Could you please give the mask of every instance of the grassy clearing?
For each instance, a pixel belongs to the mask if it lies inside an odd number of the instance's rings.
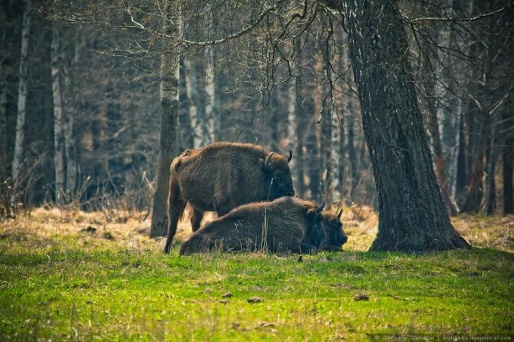
[[[345,253],[325,253],[304,257],[301,263],[295,255],[237,254],[215,254],[180,257],[176,244],[168,257],[162,254],[163,240],[151,240],[146,237],[149,224],[126,213],[104,215],[70,212],[36,210],[14,221],[0,222],[0,340],[177,340],[225,341],[230,340],[364,340],[371,337],[384,338],[391,336],[492,336],[510,338],[514,335],[513,312],[514,249],[512,235],[513,218],[460,217],[454,220],[455,227],[478,248],[468,251],[454,251],[422,255],[364,252],[375,237],[377,218],[366,208],[345,209],[343,218],[349,239]],[[185,221],[177,237],[184,239],[190,230]]]

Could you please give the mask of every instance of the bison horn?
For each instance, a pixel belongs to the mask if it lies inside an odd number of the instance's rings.
[[[343,210],[341,207],[337,213],[337,217],[339,220],[342,214]]]
[[[264,166],[268,169],[272,168],[271,167],[270,163],[270,159],[274,152],[271,152],[265,160],[264,162]]]
[[[289,156],[287,160],[288,164],[291,160],[292,158],[292,152],[293,151],[289,150]]]
[[[323,197],[320,204],[316,210],[317,213],[322,213],[320,212],[324,209],[326,201],[324,197]]]

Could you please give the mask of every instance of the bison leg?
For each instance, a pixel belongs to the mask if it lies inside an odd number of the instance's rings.
[[[192,212],[191,221],[192,231],[195,232],[199,229],[200,225],[204,215],[204,212],[198,209],[194,208],[192,208]]]
[[[178,183],[174,177],[172,176],[170,180],[170,188],[168,200],[168,234],[164,251],[165,254],[169,254],[170,249],[172,241],[176,232],[179,220],[185,208],[187,202],[183,199],[180,190]]]
[[[165,254],[169,254],[170,248],[171,248],[171,244],[177,229],[179,219],[180,219],[181,215],[184,210],[186,205],[186,201],[179,201],[174,204],[172,209],[169,211],[169,215],[168,234],[164,251]]]

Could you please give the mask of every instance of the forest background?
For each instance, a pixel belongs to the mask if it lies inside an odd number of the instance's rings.
[[[73,205],[88,210],[110,207],[150,210],[156,182],[161,120],[160,80],[163,74],[161,59],[164,51],[180,59],[179,145],[182,149],[201,146],[216,141],[240,141],[260,144],[280,153],[293,152],[291,168],[298,196],[317,200],[325,196],[329,205],[378,205],[349,54],[347,32],[333,26],[345,27],[345,18],[338,2],[328,1],[255,2],[227,1],[189,1],[180,5],[180,42],[164,47],[162,25],[164,2],[97,1],[89,2],[3,0],[0,12],[0,219],[14,217],[20,208]],[[409,39],[409,53],[418,99],[432,151],[436,173],[449,214],[483,212],[487,214],[512,213],[514,122],[513,8],[509,1],[400,1],[398,9]]]

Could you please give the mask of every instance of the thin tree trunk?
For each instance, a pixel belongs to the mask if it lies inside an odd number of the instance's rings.
[[[217,107],[214,60],[214,51],[213,47],[208,47],[205,52],[206,60],[205,93],[205,117],[209,130],[209,141],[212,142],[221,140],[221,134],[222,130],[221,119],[218,114]]]
[[[480,124],[479,133],[473,145],[471,146],[472,150],[476,150],[476,152],[471,154],[474,158],[472,164],[469,184],[465,196],[465,200],[460,212],[475,213],[479,212],[483,197],[483,183],[482,179],[485,166],[485,153],[488,136],[490,132],[490,124],[489,116],[480,109],[478,108],[472,108],[473,116],[477,118],[480,117]]]
[[[185,71],[183,59],[179,62],[181,63],[179,81],[179,133],[179,144],[180,150],[188,148],[195,148],[194,139],[194,133],[192,129],[191,118],[189,114],[188,102],[189,100],[187,95]]]
[[[7,74],[6,70],[9,66],[10,52],[8,48],[7,35],[7,10],[0,10],[0,50],[2,53],[0,56],[0,68],[3,72],[0,72],[0,184],[4,182],[8,177],[10,171],[8,168],[9,163],[8,152],[8,134],[7,103]],[[6,6],[13,6],[10,4]]]
[[[76,144],[74,123],[78,104],[76,100],[76,83],[74,75],[81,61],[80,58],[85,43],[83,38],[80,34],[75,40],[74,45],[74,53],[68,70],[64,73],[65,95],[64,130],[66,161],[66,190],[71,200],[75,199],[77,194],[78,178],[77,151]],[[79,28],[74,32],[81,31],[83,25],[79,25]]]
[[[342,158],[340,152],[339,148],[340,146],[339,142],[341,139],[340,132],[341,134],[341,126],[340,121],[338,117],[335,112],[332,112],[331,129],[331,147],[330,152],[331,168],[330,173],[332,193],[332,203],[340,204],[342,196],[341,195],[340,171],[341,169],[340,162]]]
[[[205,114],[206,124],[208,125],[209,133],[209,142],[220,141],[222,138],[222,125],[221,118],[218,112],[218,108],[217,104],[218,102],[216,90],[215,67],[215,55],[213,46],[207,46],[205,49],[206,67],[205,74]],[[210,30],[214,30],[214,17],[213,17],[211,0],[205,1],[205,11],[208,16],[208,20],[207,35],[210,40]]]
[[[347,136],[347,146],[348,154],[350,169],[350,180],[349,201],[354,203],[355,199],[355,194],[356,188],[358,184],[359,179],[358,170],[358,163],[357,159],[355,146],[354,142],[355,134],[355,120],[354,115],[352,111],[350,101],[348,107],[349,105],[349,113],[347,123],[347,127],[348,131]]]
[[[179,105],[179,53],[171,56],[167,44],[163,43],[163,50],[161,54],[161,71],[160,90],[161,116],[160,137],[156,189],[153,200],[152,220],[150,233],[150,237],[165,236],[167,232],[168,223],[167,210],[167,201],[169,190],[169,174],[171,161],[178,153],[178,127]],[[171,6],[171,0],[166,3],[166,13],[168,17],[163,22],[164,32],[169,32],[171,28],[167,20],[173,13]],[[178,25],[179,34],[183,31],[180,22]]]
[[[355,78],[358,88],[363,118],[364,130],[371,159],[378,197],[379,213],[380,218],[377,236],[370,249],[376,251],[401,251],[416,252],[471,247],[452,226],[438,186],[418,104],[408,57],[408,46],[407,37],[397,9],[398,5],[396,1],[383,2],[378,0],[348,0],[345,9],[350,43],[350,53]]]
[[[298,175],[298,162],[300,157],[297,153],[297,147],[299,143],[299,137],[297,136],[298,122],[299,119],[297,111],[296,90],[296,78],[291,78],[287,84],[287,103],[288,117],[287,134],[288,146],[289,150],[296,152],[290,162],[290,167],[292,171],[293,181],[296,186],[299,182]]]
[[[64,146],[63,113],[64,110],[63,105],[61,83],[61,61],[60,56],[61,52],[60,45],[60,34],[58,24],[56,21],[53,25],[51,47],[51,65],[52,85],[54,121],[54,155],[55,187],[55,204],[58,206],[62,206],[64,199],[65,175]]]
[[[329,209],[333,203],[332,192],[332,162],[331,158],[332,116],[331,110],[327,108],[330,105],[325,105],[321,119],[320,136],[320,149],[321,163],[320,161],[321,178],[323,186],[322,191],[327,203],[326,207]]]
[[[514,138],[514,131],[510,131],[507,139],[506,139],[502,154],[503,164],[502,172],[503,174],[503,213],[506,215],[514,213],[514,205],[513,182],[513,178]],[[512,116],[510,121],[512,122]]]
[[[321,184],[321,178],[322,174],[321,170],[320,153],[320,128],[318,123],[311,122],[309,129],[307,130],[308,134],[306,143],[307,155],[306,163],[308,168],[309,176],[309,182],[310,198],[317,201],[322,190],[320,186]]]
[[[489,138],[489,144],[486,155],[485,176],[485,200],[484,207],[484,211],[486,215],[493,215],[496,210],[496,186],[495,179],[496,163],[498,159],[500,152],[500,148],[498,145],[496,127],[494,123]]]
[[[197,77],[196,69],[192,64],[190,58],[183,58],[183,62],[186,80],[186,88],[188,99],[188,105],[194,140],[194,147],[199,147],[203,144],[207,144],[211,142],[209,132],[205,118],[201,113],[199,109],[200,105],[200,96],[198,92]]]
[[[25,0],[21,42],[21,50],[19,72],[18,101],[18,110],[16,128],[16,132],[14,152],[11,175],[14,182],[17,182],[23,160],[23,151],[25,136],[25,124],[26,112],[27,92],[28,70],[28,57],[29,39],[31,24],[31,12],[32,8],[31,4],[31,0]]]
[[[0,182],[3,182],[8,176],[9,172],[6,166],[9,164],[8,157],[8,133],[7,107],[6,109],[7,101],[7,92],[6,73],[0,73]],[[4,68],[3,60],[0,65],[0,68]]]
[[[446,176],[445,169],[445,164],[443,152],[443,147],[440,135],[439,128],[438,117],[437,112],[433,103],[428,103],[427,127],[432,139],[434,157],[435,159],[435,171],[445,205],[449,214],[453,216],[457,214],[457,209],[450,198],[449,183]],[[430,95],[433,91],[428,86],[427,91]]]

